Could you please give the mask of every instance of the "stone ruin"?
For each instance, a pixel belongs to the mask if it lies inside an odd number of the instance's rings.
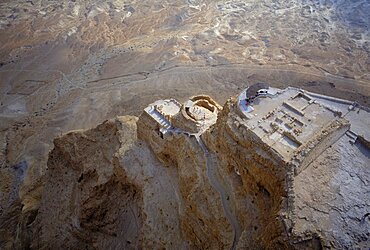
[[[190,97],[188,101],[181,105],[178,101],[173,99],[163,100],[159,100],[151,104],[146,108],[144,109],[145,113],[151,117],[154,122],[158,123],[159,129],[164,132],[169,129],[177,128],[189,133],[198,134],[203,132],[210,126],[216,122],[218,112],[223,108],[210,97],[206,95],[199,95],[197,96]]]
[[[241,180],[243,189],[250,193],[255,188],[265,196],[266,202],[257,205],[260,210],[265,212],[261,216],[268,219],[259,222],[264,228],[254,235],[248,232],[248,236],[260,240],[265,239],[271,245],[278,245],[314,248],[319,247],[349,247],[355,238],[360,242],[369,236],[369,227],[363,227],[360,222],[366,219],[370,203],[365,191],[369,189],[369,168],[370,114],[368,109],[353,102],[316,94],[295,88],[277,89],[268,87],[251,102],[246,101],[248,89],[242,91],[238,97],[225,105],[224,110],[208,96],[198,96],[192,97],[182,105],[172,100],[159,101],[163,103],[176,103],[176,108],[170,108],[173,112],[162,113],[168,120],[172,130],[179,129],[188,136],[197,135],[210,151],[217,155],[219,169],[226,180],[234,178],[231,173],[236,174]],[[352,171],[364,173],[353,180],[359,187],[354,184],[343,187],[344,175],[352,175]],[[234,212],[236,217],[243,217],[242,205],[235,204]],[[356,225],[348,215],[349,210],[355,217]],[[235,193],[234,200],[244,200],[248,195],[238,198]],[[230,189],[239,189],[229,180]],[[344,189],[343,193],[337,193],[335,188]],[[230,166],[234,168],[232,172],[227,171]],[[337,180],[332,174],[340,175]],[[350,160],[355,154],[357,159]],[[157,102],[147,108],[154,107]]]
[[[106,121],[93,129],[73,131],[54,139],[54,150],[50,152],[44,191],[38,212],[29,216],[31,222],[23,225],[18,229],[20,248],[76,248],[213,249],[369,249],[370,171],[370,110],[353,102],[320,95],[295,88],[278,89],[265,87],[256,91],[249,89],[243,90],[237,97],[229,99],[222,108],[210,96],[202,95],[194,96],[182,104],[173,99],[159,100],[149,105],[139,117],[125,116]],[[248,100],[247,91],[256,93],[254,98]]]

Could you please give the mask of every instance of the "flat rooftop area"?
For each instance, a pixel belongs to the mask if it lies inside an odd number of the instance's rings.
[[[320,137],[335,121],[343,118],[350,123],[349,133],[354,143],[359,135],[368,142],[370,137],[370,112],[365,108],[354,105],[349,101],[313,94],[297,88],[287,88],[282,90],[270,88],[267,95],[257,98],[251,103],[245,102],[245,90],[238,96],[238,107],[244,121],[244,125],[262,139],[263,142],[277,151],[285,160],[289,160],[297,149],[313,140],[316,137]],[[338,135],[333,134],[333,143],[341,137],[346,131],[337,131]]]
[[[273,148],[287,161],[291,160],[295,152],[304,152],[304,158],[312,152],[305,168],[300,168],[293,181],[294,209],[292,216],[295,221],[293,231],[294,236],[308,238],[312,235],[322,236],[326,240],[323,244],[327,247],[339,249],[348,248],[369,249],[370,244],[368,240],[370,231],[369,217],[370,201],[369,197],[370,187],[370,113],[368,107],[362,107],[353,102],[321,95],[294,88],[289,88],[282,90],[275,90],[264,97],[258,98],[249,105],[245,101],[245,90],[241,93],[238,99],[238,107],[245,126],[261,138],[263,142]],[[335,129],[331,134],[325,135],[336,121],[344,121],[346,125],[340,129]],[[305,147],[316,138],[318,143],[312,147]],[[353,245],[355,240],[357,245]]]

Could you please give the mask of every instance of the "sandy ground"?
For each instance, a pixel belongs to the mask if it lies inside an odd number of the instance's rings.
[[[368,1],[316,1],[312,2],[293,0],[277,2],[272,0],[256,1],[205,1],[199,0],[177,1],[114,1],[0,1],[0,166],[2,170],[17,169],[20,163],[27,173],[20,189],[20,199],[37,199],[39,192],[37,186],[45,172],[48,152],[52,149],[53,138],[70,130],[92,127],[106,119],[125,114],[138,115],[146,105],[160,98],[173,97],[181,101],[195,94],[207,93],[221,103],[250,84],[262,81],[276,87],[295,86],[312,91],[352,100],[369,107],[370,99],[370,45],[369,19],[370,5]],[[14,187],[16,191],[21,181],[17,181]]]

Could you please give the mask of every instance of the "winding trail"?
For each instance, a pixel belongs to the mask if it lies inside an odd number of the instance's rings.
[[[171,127],[167,128],[163,128],[167,131],[173,132],[179,134],[184,134],[188,136],[194,136],[197,142],[201,148],[204,153],[206,160],[207,172],[207,176],[212,187],[214,189],[220,194],[221,201],[223,208],[225,216],[231,225],[233,229],[233,241],[231,249],[233,250],[236,249],[236,246],[241,235],[241,228],[236,217],[233,213],[229,203],[228,195],[225,190],[225,189],[219,181],[217,177],[216,162],[216,158],[215,154],[209,152],[203,141],[200,136],[200,133],[191,133],[181,130],[183,129]],[[167,119],[164,116],[163,119]]]
[[[238,241],[241,235],[241,228],[236,217],[233,213],[230,206],[227,193],[222,185],[219,181],[216,176],[216,156],[212,153],[209,152],[199,135],[195,135],[197,141],[204,153],[206,158],[207,174],[211,185],[220,195],[223,208],[226,217],[231,225],[233,229],[233,243],[231,249],[235,249]]]

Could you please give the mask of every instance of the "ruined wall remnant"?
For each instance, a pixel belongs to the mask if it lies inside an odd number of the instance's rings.
[[[143,112],[138,121],[138,137],[147,143],[161,162],[167,167],[174,168],[177,173],[180,198],[183,208],[179,216],[183,236],[190,241],[190,245],[197,248],[230,248],[233,242],[231,227],[227,221],[223,212],[220,199],[210,185],[207,175],[207,160],[204,155],[201,148],[196,139],[195,135],[185,131],[183,127],[180,131],[173,128],[166,131],[162,130],[163,126],[147,112]],[[173,127],[177,124],[174,120],[178,121],[176,116],[172,122]]]
[[[182,104],[173,99],[159,100],[149,105],[139,117],[125,116],[106,121],[92,129],[72,131],[54,139],[54,148],[49,154],[47,174],[41,186],[42,193],[40,207],[32,213],[23,212],[21,217],[12,217],[12,213],[2,214],[3,218],[15,218],[7,220],[6,227],[18,224],[16,239],[11,233],[2,235],[0,239],[8,241],[6,247],[19,249],[32,248],[155,249],[320,249],[324,248],[345,249],[354,248],[365,249],[369,247],[369,167],[369,131],[365,129],[370,118],[370,112],[364,107],[353,105],[349,109],[347,101],[336,102],[328,97],[324,99],[299,89],[289,88],[283,90],[268,88],[264,94],[247,103],[241,93],[238,98],[230,98],[222,108],[209,97],[204,95],[196,96]],[[13,190],[8,196],[0,196],[2,201],[12,198],[6,205],[16,204],[15,209],[22,209],[22,205],[14,194],[28,164],[24,163],[14,167],[14,176],[10,176],[0,188]]]
[[[345,248],[353,244],[363,245],[367,230],[359,225],[354,231],[340,233],[333,228],[349,219],[343,209],[339,216],[335,216],[343,203],[332,201],[329,206],[324,197],[312,199],[308,197],[318,196],[319,188],[327,195],[343,197],[333,190],[345,180],[332,179],[336,166],[352,165],[346,162],[345,158],[356,154],[356,163],[352,163],[353,167],[367,176],[365,166],[370,164],[368,147],[361,141],[362,137],[356,138],[354,130],[358,131],[363,121],[363,115],[353,119],[354,113],[347,107],[351,104],[339,105],[334,101],[329,105],[313,99],[310,94],[300,90],[289,88],[284,90],[274,91],[273,95],[263,98],[257,99],[251,108],[244,106],[239,99],[232,99],[227,102],[218,118],[217,123],[202,135],[207,146],[217,154],[221,166],[221,170],[230,188],[235,191],[236,208],[240,221],[244,222],[244,230],[238,247],[256,248],[319,248],[326,247]],[[362,190],[370,188],[364,183],[363,189],[352,188],[352,192],[359,199],[356,203],[361,209],[357,213],[358,221],[365,214],[369,204],[360,200],[365,199],[366,193]],[[316,220],[321,217],[331,215],[331,226],[321,224]],[[337,171],[342,175],[346,175],[350,169],[341,166]],[[368,120],[370,114],[364,108],[358,107]],[[307,174],[311,180],[321,179],[319,184],[314,181],[307,185]],[[305,190],[306,186],[312,186],[311,190],[318,190],[308,194]],[[326,164],[318,163],[320,158],[329,159]],[[321,172],[330,172],[322,179]],[[332,147],[337,151],[333,160]],[[344,198],[353,201],[353,197]],[[315,208],[323,212],[315,212]],[[335,109],[332,105],[338,105]]]
[[[210,96],[204,95],[196,95],[198,96],[193,96],[181,106],[180,112],[176,115],[172,121],[174,127],[180,128],[191,133],[204,132],[208,127],[216,122],[217,116],[222,108],[219,104],[214,101]]]

